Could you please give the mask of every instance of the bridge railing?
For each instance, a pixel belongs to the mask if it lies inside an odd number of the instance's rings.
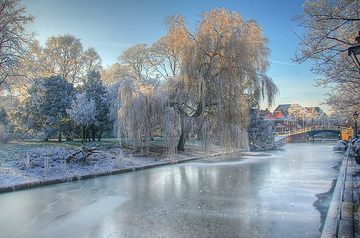
[[[332,130],[335,131],[345,132],[351,134],[353,133],[353,129],[351,128],[339,126],[312,126],[310,127],[300,128],[280,134],[278,135],[291,135],[298,134],[311,131]]]

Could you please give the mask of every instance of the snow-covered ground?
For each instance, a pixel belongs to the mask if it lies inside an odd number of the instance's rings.
[[[198,145],[193,144],[187,145],[187,152],[178,153],[172,156],[160,152],[152,151],[145,157],[138,153],[133,153],[132,149],[120,148],[118,142],[114,141],[99,142],[97,153],[92,154],[83,162],[85,152],[81,153],[72,159],[70,163],[66,163],[66,159],[70,153],[81,150],[80,144],[72,143],[51,143],[29,142],[16,142],[0,144],[0,192],[4,192],[19,189],[56,183],[81,179],[110,174],[130,171],[168,164],[180,162],[193,159],[218,155],[225,152],[215,146],[209,147],[205,149]],[[84,144],[88,147],[95,146],[97,142]]]

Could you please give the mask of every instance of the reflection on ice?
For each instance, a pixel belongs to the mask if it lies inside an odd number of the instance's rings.
[[[199,166],[203,165],[204,166],[233,166],[237,164],[252,163],[262,163],[272,158],[278,158],[278,155],[273,154],[264,152],[248,152],[240,156],[227,155],[223,156],[219,156],[211,157],[199,160],[194,162],[195,161],[188,162],[183,164],[180,164],[180,166],[185,166],[189,163],[193,165]]]
[[[50,220],[44,219],[37,219],[36,223],[38,223],[38,228],[27,233],[30,237],[52,237],[56,234],[61,234],[62,237],[86,237],[91,236],[92,230],[88,228],[95,227],[111,213],[115,210],[127,200],[124,198],[113,196],[109,196],[103,198],[98,201],[96,200],[90,203],[82,205],[81,206],[65,212],[61,211],[57,213],[52,212],[54,216],[51,217],[47,216]]]
[[[81,181],[9,193],[0,195],[0,237],[154,237],[319,237],[321,221],[319,210],[323,213],[327,208],[314,207],[313,203],[317,200],[316,194],[323,193],[329,190],[333,180],[339,172],[332,168],[342,159],[342,155],[334,153],[330,145],[302,143],[304,144],[288,144],[280,151],[249,153],[240,157],[215,157],[204,160],[166,166],[123,174],[114,175]]]

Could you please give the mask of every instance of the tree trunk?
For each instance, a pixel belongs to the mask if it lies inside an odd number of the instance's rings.
[[[179,140],[177,149],[180,151],[185,151],[185,150],[186,134],[184,130],[182,128],[182,134],[181,132],[180,140]]]
[[[62,142],[62,140],[61,129],[59,129],[58,142]]]
[[[85,142],[90,141],[91,141],[90,134],[90,129],[86,127],[85,128]]]
[[[95,126],[93,126],[91,131],[92,141],[95,141],[96,137],[96,131]]]
[[[185,121],[185,119],[183,116],[181,119],[181,135],[179,140],[177,149],[180,151],[185,151],[185,144],[187,136]]]
[[[86,138],[85,130],[85,126],[83,124],[81,127],[81,134],[82,144],[83,144]]]
[[[95,151],[99,148],[97,147],[93,147],[89,148],[84,146],[82,146],[82,149],[74,152],[71,154],[67,155],[67,157],[65,158],[61,158],[63,159],[68,163],[72,162],[71,161],[74,157],[82,152],[84,152],[86,153],[83,158],[84,159],[81,159],[85,161],[91,154],[96,153],[100,153],[97,151]]]
[[[100,131],[98,137],[98,141],[101,141],[103,131]]]

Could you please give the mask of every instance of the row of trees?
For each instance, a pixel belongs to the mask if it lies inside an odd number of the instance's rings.
[[[253,20],[246,21],[238,13],[222,9],[217,9],[203,13],[196,29],[192,29],[183,16],[177,15],[168,18],[166,25],[168,33],[152,45],[138,44],[128,48],[119,57],[119,62],[105,70],[101,69],[101,58],[92,46],[84,51],[80,40],[69,34],[48,39],[43,47],[35,39],[21,46],[27,51],[15,58],[18,65],[17,74],[2,81],[1,90],[15,88],[19,96],[19,104],[13,107],[7,107],[8,124],[12,131],[40,133],[47,139],[57,134],[60,140],[63,135],[67,138],[74,138],[77,133],[84,139],[88,137],[100,139],[104,131],[109,130],[115,126],[119,136],[131,137],[134,148],[146,152],[153,136],[162,135],[166,140],[168,151],[185,150],[185,143],[189,135],[195,135],[205,141],[212,140],[224,146],[247,149],[249,144],[247,132],[249,123],[249,109],[258,107],[260,100],[265,98],[271,103],[278,89],[270,78],[266,76],[269,55],[268,42],[260,26]],[[4,8],[18,8],[24,10],[16,0],[9,0],[2,3]],[[25,21],[16,27],[23,29]],[[29,21],[34,18],[24,16]]]
[[[68,82],[60,76],[53,76],[45,78],[40,78],[27,89],[28,96],[9,111],[10,121],[9,129],[16,134],[36,134],[40,132],[44,139],[47,140],[54,137],[56,132],[58,135],[59,141],[61,141],[63,133],[67,139],[71,139],[80,134],[83,141],[87,138],[95,140],[96,137],[100,141],[103,132],[110,129],[112,119],[109,116],[113,98],[108,91],[101,83],[99,71],[92,70],[84,79],[82,84],[74,88],[73,84]],[[81,128],[81,133],[78,132]]]

